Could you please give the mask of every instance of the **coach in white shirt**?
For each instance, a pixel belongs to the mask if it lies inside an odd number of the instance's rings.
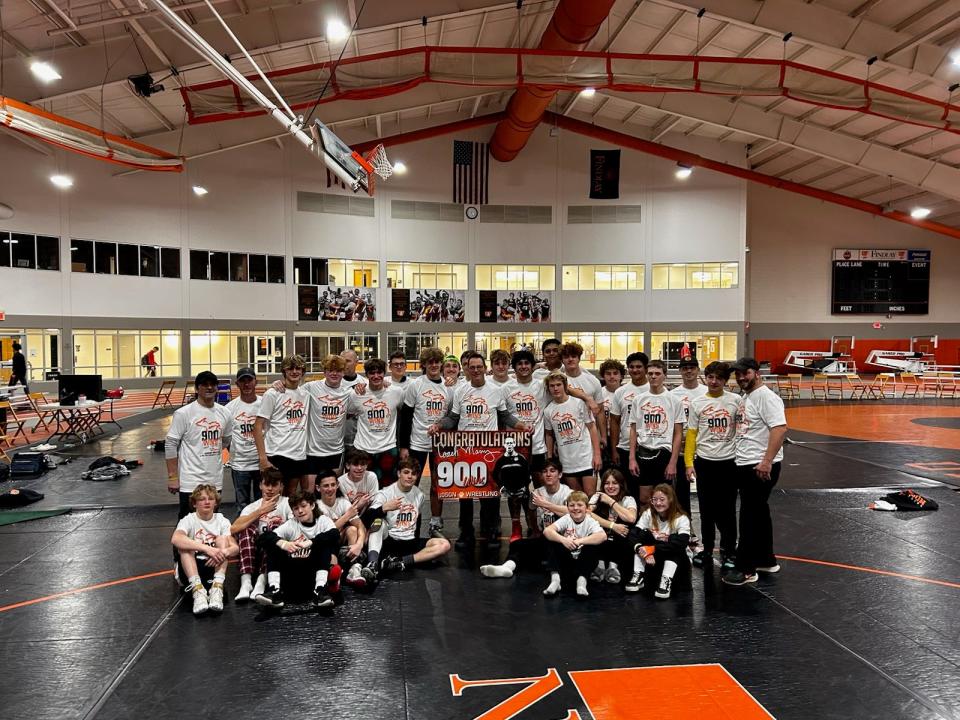
[[[736,417],[736,452],[735,459],[740,500],[739,542],[737,550],[736,569],[722,578],[723,582],[734,585],[756,582],[758,572],[775,573],[780,569],[773,551],[772,523],[768,501],[772,490],[779,478],[787,427],[782,399],[764,384],[759,374],[759,365],[755,358],[743,357],[732,365],[743,393]]]

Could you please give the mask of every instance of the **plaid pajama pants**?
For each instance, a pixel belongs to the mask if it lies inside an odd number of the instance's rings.
[[[265,554],[258,550],[256,541],[259,534],[255,523],[235,535],[240,549],[239,561],[241,574],[257,575],[266,571],[266,561]]]

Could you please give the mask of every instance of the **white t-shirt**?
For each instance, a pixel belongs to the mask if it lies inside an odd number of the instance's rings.
[[[573,492],[571,488],[561,482],[555,494],[550,494],[545,486],[534,489],[533,493],[540,496],[547,501],[556,505],[564,506],[569,495]],[[559,516],[547,509],[536,507],[537,523],[541,531],[546,527],[554,523]]]
[[[533,374],[533,380],[541,382],[545,380],[548,375],[554,372],[563,372],[562,366],[552,370],[545,368],[538,368],[534,369]]]
[[[501,387],[508,383],[512,379],[508,376],[506,380],[502,382],[498,380],[492,375],[488,375],[486,378],[486,383],[491,384],[496,387]]]
[[[319,535],[330,530],[335,530],[333,523],[329,518],[321,514],[315,517],[315,522],[311,525],[304,525],[292,517],[273,530],[280,539],[293,542],[305,539],[312,541]],[[297,558],[304,558],[310,555],[310,547],[291,552],[290,557]]]
[[[637,505],[636,500],[631,496],[627,495],[617,502],[625,509],[637,509]],[[599,491],[590,498],[588,505],[589,504],[598,507],[600,506],[599,499]],[[616,521],[616,512],[611,510],[608,516]]]
[[[609,422],[611,403],[616,390],[613,391],[609,390],[605,385],[601,387],[601,395],[602,399],[600,403],[600,406],[604,414],[605,419]]]
[[[348,403],[350,398],[357,394],[343,380],[337,388],[330,388],[325,381],[312,381],[305,384],[304,388],[310,397],[310,415],[307,448],[307,453],[312,456],[325,457],[339,454],[343,451]]]
[[[442,378],[437,382],[432,381],[424,374],[406,384],[404,391],[404,404],[413,409],[413,414],[409,449],[422,452],[432,450],[432,438],[426,433],[429,427],[437,423],[445,416],[453,394],[453,388],[446,386]]]
[[[648,393],[635,399],[631,409],[630,424],[636,426],[638,445],[652,450],[672,448],[673,433],[675,424],[685,422],[681,399],[667,391],[659,394]]]
[[[280,517],[285,522],[293,517],[289,502],[289,498],[285,496],[280,496],[275,509],[266,515],[260,518],[257,523],[257,528],[259,532],[263,532],[267,527],[268,521],[272,518]],[[241,516],[250,515],[258,512],[264,501],[260,498],[244,507],[240,514]]]
[[[553,526],[554,530],[562,536],[572,538],[584,538],[602,529],[598,521],[588,514],[585,517],[580,523],[576,523],[569,515],[564,515],[557,519]]]
[[[598,404],[603,401],[602,388],[601,382],[590,372],[581,368],[579,376],[573,377],[563,372],[567,376],[568,384],[568,388],[572,388],[582,390],[588,398],[595,400]]]
[[[270,423],[264,434],[265,451],[268,456],[276,455],[295,460],[305,460],[307,447],[307,432],[310,395],[301,387],[294,389],[287,388],[281,393],[272,388],[267,389],[262,397],[258,417],[264,418]]]
[[[167,438],[179,440],[178,457],[178,465],[180,493],[191,493],[199,484],[210,484],[222,490],[223,463],[222,454],[224,437],[233,432],[233,423],[230,415],[223,406],[215,404],[210,408],[206,408],[195,401],[175,411]]]
[[[736,417],[736,465],[754,465],[762,461],[765,454],[771,428],[786,424],[783,400],[766,385],[760,385],[757,389],[740,397],[738,411]],[[772,462],[780,462],[783,457],[782,445]]]
[[[559,458],[566,474],[576,473],[591,470],[593,466],[593,446],[588,426],[594,423],[594,418],[583,401],[573,397],[569,397],[564,403],[551,402],[544,411],[544,428],[553,433]]]
[[[371,505],[372,508],[379,508],[386,502],[395,498],[401,498],[400,508],[386,512],[385,521],[390,536],[398,540],[410,540],[415,538],[417,522],[424,497],[418,487],[414,486],[405,493],[401,492],[398,481],[378,492]]]
[[[624,450],[629,450],[630,426],[630,418],[632,403],[635,398],[649,391],[649,383],[638,386],[631,382],[622,386],[615,392],[610,405],[610,415],[617,416],[620,423],[618,443],[617,447]]]
[[[514,378],[502,386],[504,398],[507,410],[513,413],[520,421],[529,425],[534,428],[531,438],[531,454],[546,454],[546,448],[544,430],[543,409],[552,402],[542,382],[531,379],[530,383],[524,384]]]
[[[261,402],[261,398],[257,396],[253,403],[247,403],[238,397],[229,402],[225,407],[233,422],[233,430],[231,438],[229,466],[235,470],[242,471],[251,471],[259,469],[258,455],[253,436],[253,428]]]
[[[230,521],[220,513],[214,513],[210,520],[202,520],[197,513],[193,512],[180,519],[175,530],[185,533],[189,538],[213,548],[217,537],[230,534]],[[197,552],[197,558],[207,558],[203,553]]]
[[[373,391],[368,387],[364,395],[357,395],[354,391],[348,402],[348,413],[357,415],[357,429],[353,445],[357,448],[371,454],[384,452],[397,447],[397,419],[399,409],[403,402],[404,391],[400,386],[392,385],[378,391]]]
[[[453,414],[459,415],[458,430],[467,431],[498,430],[498,410],[505,410],[506,406],[501,389],[485,382],[481,387],[474,387],[470,382],[456,386],[450,410]]]
[[[344,430],[344,441],[345,445],[352,445],[356,433],[357,425],[357,419],[354,415],[346,419]],[[341,387],[348,388],[352,388],[356,385],[361,383],[366,384],[367,380],[364,376],[357,374],[351,380],[344,377],[341,381]]]
[[[371,471],[365,471],[364,477],[359,482],[355,483],[350,479],[349,475],[345,473],[339,477],[338,484],[341,491],[351,504],[360,496],[366,494],[372,498],[379,490],[379,485],[376,475]]]
[[[658,522],[655,530],[654,526],[652,510],[648,508],[641,516],[636,526],[642,530],[649,530],[655,534],[662,534],[666,536],[673,534],[691,534],[691,524],[688,516],[681,514],[671,523],[667,523],[663,521]]]
[[[697,430],[696,445],[696,456],[706,460],[728,460],[735,457],[736,449],[736,420],[741,399],[739,395],[724,391],[721,396],[714,398],[707,394],[693,400],[690,405],[690,411],[687,428]]]
[[[317,503],[317,508],[320,513],[334,522],[344,515],[351,506],[351,502],[345,497],[337,495],[332,506],[326,505],[323,500],[318,498]]]
[[[692,400],[703,396],[707,393],[708,389],[705,385],[700,384],[695,388],[691,389],[685,388],[682,384],[669,392],[674,395],[678,396],[681,400],[684,413],[684,430],[687,430],[687,423],[689,416],[689,408]]]

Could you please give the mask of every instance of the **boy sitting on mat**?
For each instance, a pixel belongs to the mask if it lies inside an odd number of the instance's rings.
[[[241,587],[235,599],[238,602],[255,599],[266,590],[266,555],[257,547],[257,539],[263,532],[274,529],[292,517],[288,496],[282,496],[284,478],[282,473],[274,467],[261,472],[260,488],[261,498],[245,506],[238,517],[231,526],[230,531],[236,537],[240,550]],[[256,583],[251,582],[256,574]]]
[[[544,537],[547,541],[547,552],[548,562],[551,573],[551,581],[543,593],[547,597],[557,596],[561,588],[561,573],[576,576],[576,594],[583,598],[588,597],[587,578],[596,566],[599,556],[599,545],[607,541],[606,534],[597,521],[588,514],[588,496],[580,491],[573,491],[566,500],[567,514],[562,516],[544,530]]]

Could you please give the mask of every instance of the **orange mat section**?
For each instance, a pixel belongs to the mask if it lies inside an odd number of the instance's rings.
[[[960,430],[925,426],[911,422],[915,418],[944,417],[960,417],[960,406],[954,407],[923,405],[841,405],[806,406],[786,409],[787,425],[792,429],[846,438],[879,442],[894,442],[946,449],[960,450]]]
[[[769,720],[773,717],[719,664],[597,670],[570,671],[569,674],[595,720],[712,720]]]

